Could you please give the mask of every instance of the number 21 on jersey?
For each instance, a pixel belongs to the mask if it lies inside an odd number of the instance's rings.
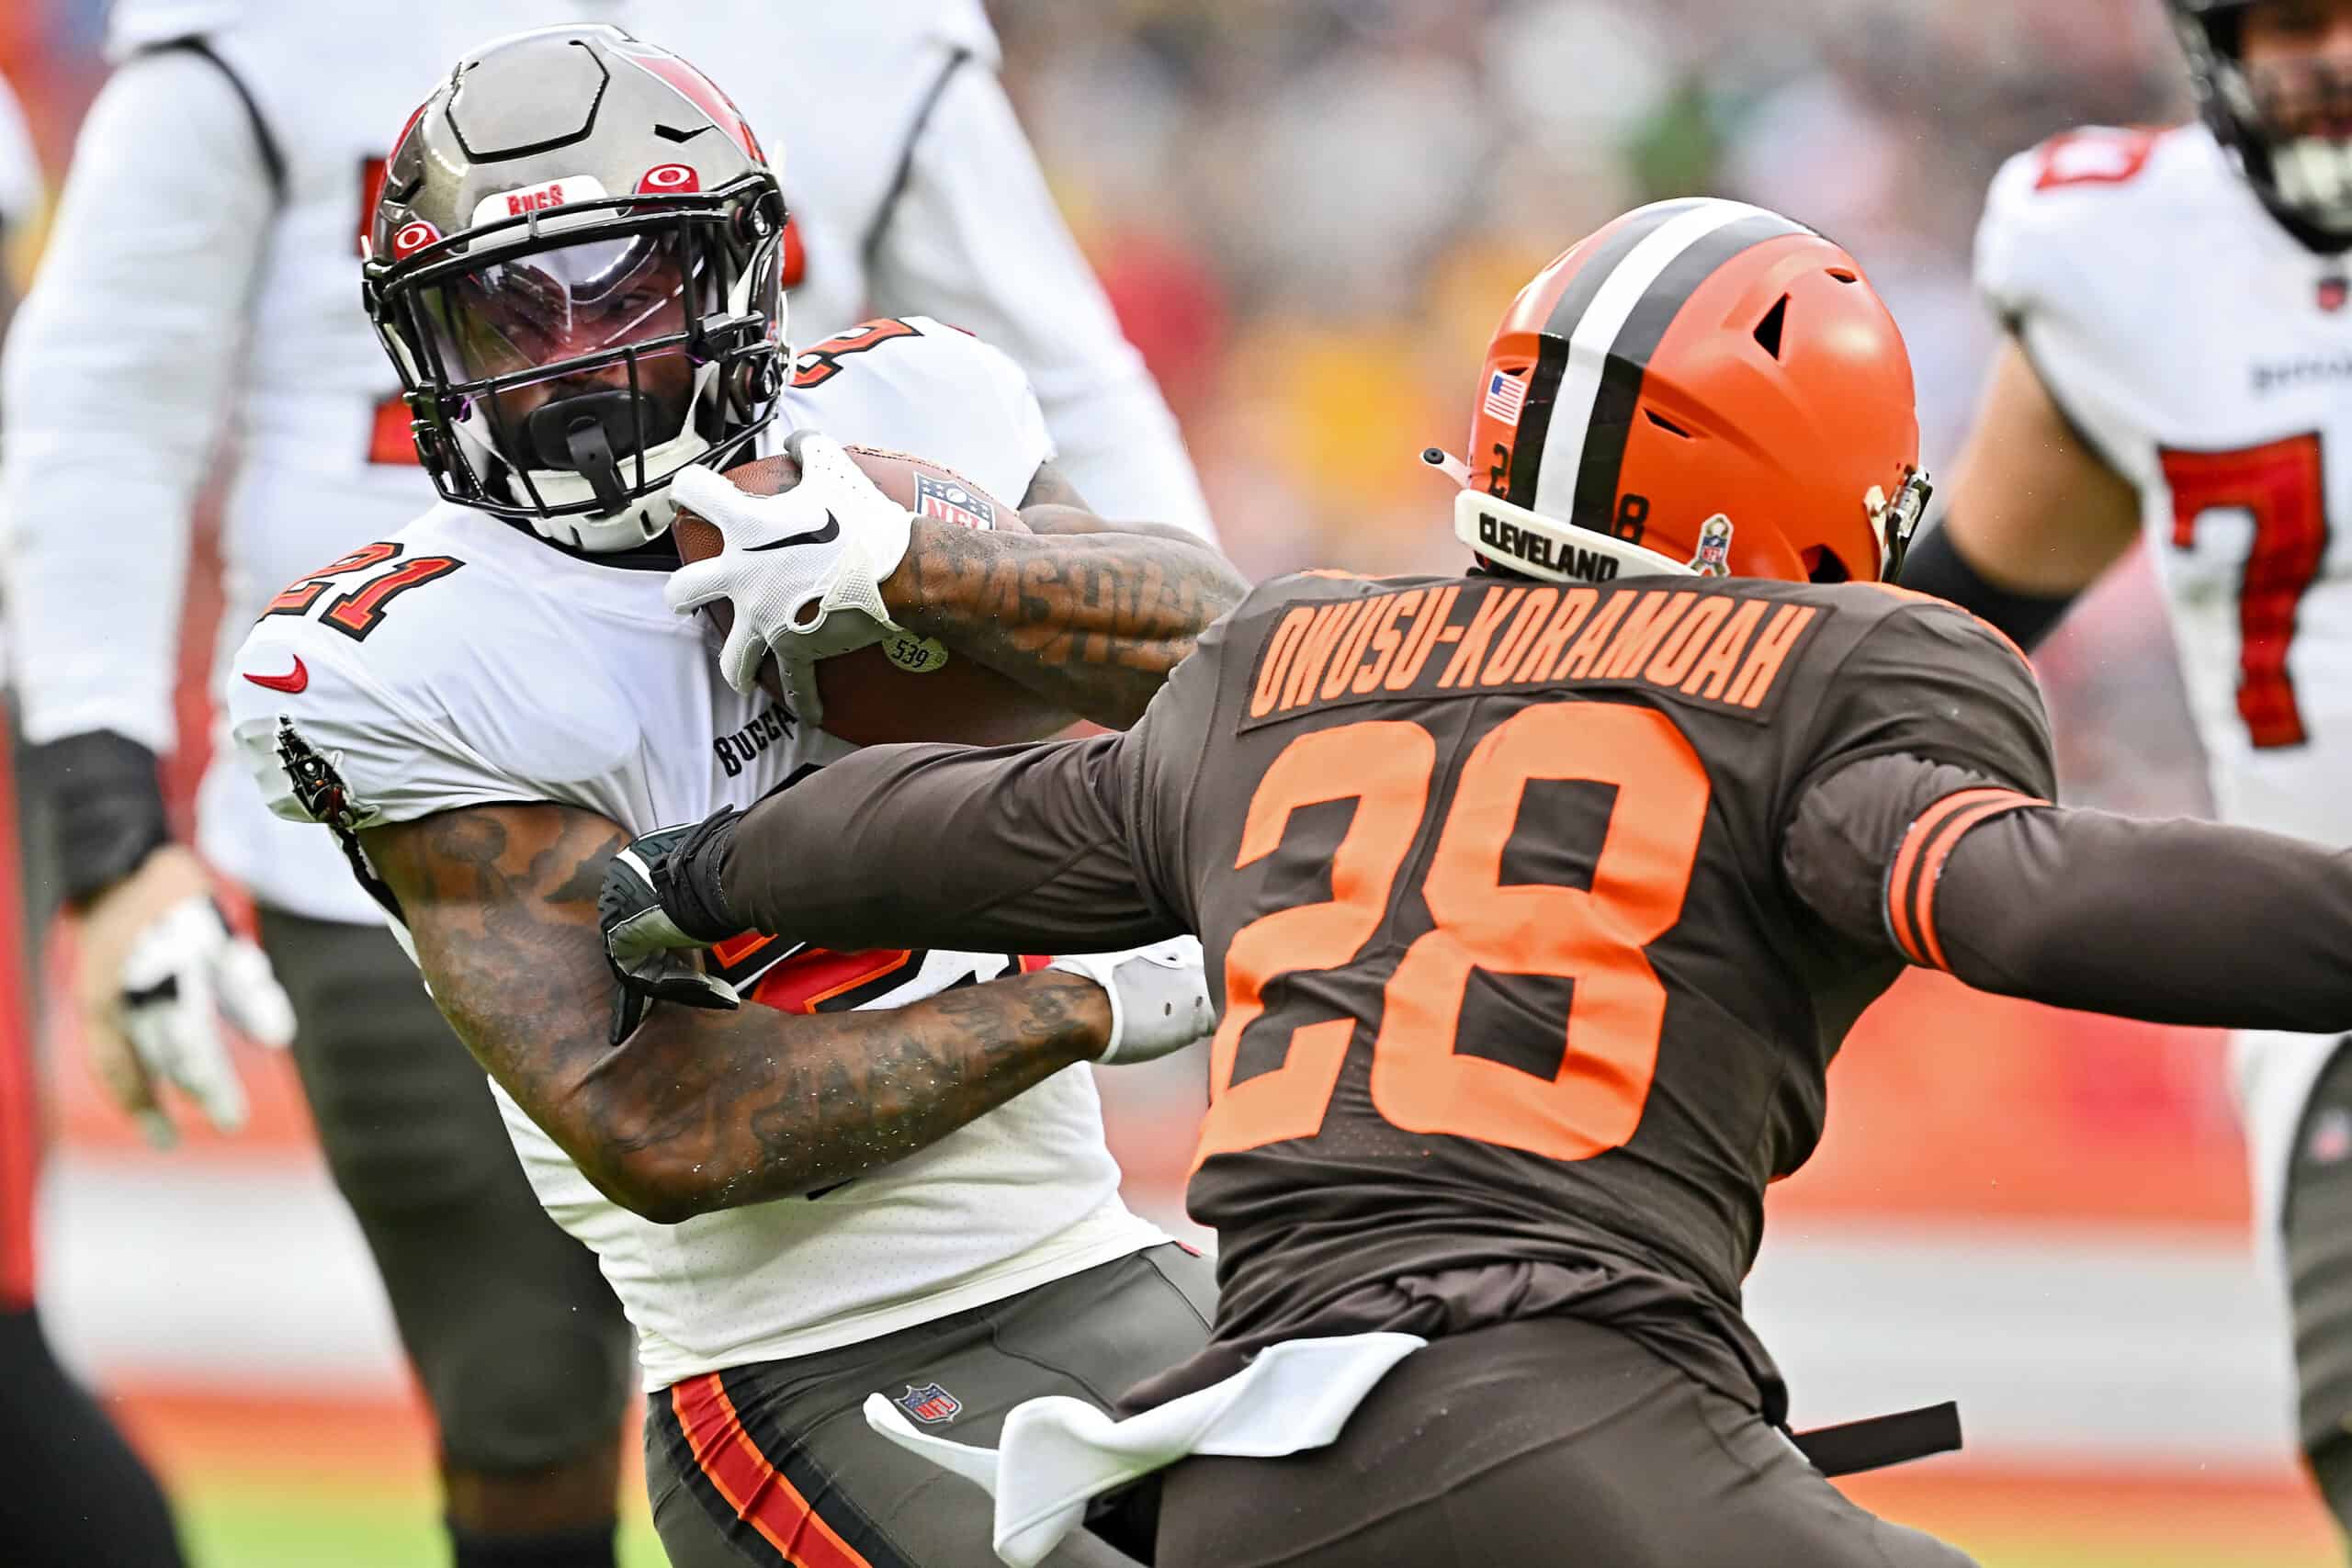
[[[306,615],[334,582],[390,566],[387,570],[334,598],[319,617],[321,623],[355,640],[364,640],[383,620],[391,601],[412,590],[459,569],[463,563],[448,557],[420,557],[402,559],[402,546],[393,542],[377,542],[359,548],[290,584],[266,606],[261,616]]]
[[[1476,1139],[1564,1161],[1589,1158],[1630,1141],[1640,1121],[1657,1066],[1667,994],[1645,951],[1679,922],[1712,797],[1709,779],[1690,743],[1668,717],[1652,709],[1606,703],[1546,703],[1523,708],[1488,731],[1464,761],[1419,888],[1432,924],[1393,960],[1372,1050],[1369,1092],[1376,1112],[1402,1130]],[[1352,798],[1356,809],[1330,862],[1330,899],[1276,910],[1240,928],[1227,946],[1226,1015],[1211,1046],[1211,1101],[1195,1161],[1318,1133],[1358,1023],[1348,1017],[1296,1027],[1278,1069],[1234,1083],[1240,1036],[1265,1010],[1267,987],[1283,976],[1386,962],[1371,953],[1399,899],[1396,881],[1423,832],[1440,761],[1431,733],[1411,721],[1365,721],[1300,736],[1266,772],[1247,813],[1236,869],[1274,852],[1294,810]],[[1572,979],[1558,1070],[1548,1079],[1457,1048],[1462,1013],[1473,972]],[[1503,880],[1503,861],[1529,784],[1572,780],[1616,786],[1588,887]]]

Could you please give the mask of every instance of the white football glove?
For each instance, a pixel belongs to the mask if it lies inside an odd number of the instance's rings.
[[[1085,976],[1103,987],[1109,998],[1113,1021],[1110,1041],[1095,1060],[1099,1065],[1126,1065],[1164,1057],[1213,1032],[1217,1025],[1206,984],[1203,950],[1196,937],[1187,936],[1125,952],[1052,958],[1046,967]]]
[[[133,878],[101,897],[83,925],[85,973],[79,977],[85,1040],[99,1077],[154,1145],[169,1146],[177,1134],[161,1101],[160,1085],[170,1082],[192,1099],[217,1129],[232,1133],[245,1122],[246,1100],[220,1026],[222,1016],[254,1043],[280,1049],[291,1043],[296,1028],[292,1007],[260,948],[230,931],[192,855],[172,847],[157,852]]]
[[[720,555],[685,565],[672,575],[664,593],[671,609],[684,615],[723,598],[732,604],[733,622],[719,656],[722,673],[734,689],[749,694],[769,651],[809,661],[862,648],[900,629],[889,617],[878,586],[896,570],[909,548],[913,515],[880,492],[831,438],[804,430],[787,440],[786,448],[800,464],[802,478],[791,490],[775,496],[749,496],[707,465],[692,465],[678,472],[670,490],[676,503],[718,526],[725,542]]]

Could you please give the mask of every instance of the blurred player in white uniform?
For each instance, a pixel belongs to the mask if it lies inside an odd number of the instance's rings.
[[[54,901],[47,878],[25,857],[28,840],[38,837],[14,773],[14,735],[0,742],[0,1376],[10,1392],[0,1403],[0,1537],[14,1561],[35,1565],[131,1561],[174,1568],[182,1561],[166,1504],[153,1477],[90,1396],[66,1375],[45,1337],[35,1298],[34,1204],[41,1153],[40,1077],[37,1063],[40,1015],[34,987],[40,965],[39,927]],[[44,187],[24,121],[6,79],[0,77],[0,339],[5,339],[17,301],[5,257],[12,240],[38,217]]]
[[[16,414],[0,474],[0,504],[11,516],[8,628],[33,778],[56,807],[65,895],[85,918],[77,998],[102,1071],[123,1100],[158,1127],[172,1079],[223,1126],[243,1114],[213,1009],[263,1037],[287,1031],[286,1000],[257,953],[231,940],[211,907],[206,866],[168,839],[153,764],[172,744],[175,642],[197,485],[224,437],[235,459],[223,512],[222,659],[287,581],[401,525],[430,500],[395,378],[374,342],[359,299],[359,238],[390,140],[454,57],[489,34],[574,17],[616,22],[673,40],[687,59],[746,60],[747,107],[797,148],[786,262],[804,344],[879,310],[927,311],[986,334],[1025,359],[1072,472],[1100,511],[1183,519],[1202,510],[1172,421],[1063,229],[994,76],[994,40],[976,0],[869,0],[855,6],[791,7],[744,0],[662,6],[584,0],[428,0],[332,6],[288,0],[123,0],[112,17],[115,71],[85,125],[44,267],[6,358],[5,400]],[[448,1516],[461,1564],[605,1562],[629,1348],[625,1321],[587,1254],[545,1223],[514,1166],[489,1098],[325,836],[271,819],[219,743],[199,802],[198,850],[256,899],[264,946],[291,998],[296,1057],[332,1169],[375,1252],[403,1340],[438,1418]]]
[[[2352,839],[2352,0],[2168,0],[2204,106],[2203,123],[2169,130],[2079,130],[2013,159],[1994,183],[1978,242],[1978,280],[2012,333],[1997,365],[1942,526],[1914,549],[1904,582],[1956,600],[2030,645],[2054,625],[2073,598],[2143,536],[2164,590],[2219,813],[2226,819],[2340,845]],[[2247,1034],[2233,1051],[2251,1146],[2258,1240],[2266,1258],[2283,1260],[2293,1299],[2303,1449],[2338,1520],[2352,1528],[2352,1060],[2334,1037]]]
[[[851,750],[741,665],[740,691],[721,680],[706,623],[668,608],[672,478],[686,468],[706,511],[741,500],[716,472],[797,426],[933,457],[1000,498],[1070,493],[1021,367],[984,341],[922,316],[881,320],[785,358],[784,195],[736,106],[684,61],[606,27],[518,34],[466,57],[401,138],[372,231],[369,304],[407,383],[426,466],[446,499],[403,529],[315,567],[271,601],[233,660],[228,703],[237,756],[277,811],[341,854],[400,925],[441,1008],[491,1076],[525,1171],[555,1219],[594,1249],[636,1325],[653,1407],[646,1457],[657,1526],[680,1568],[741,1563],[984,1563],[983,1497],[928,1495],[922,1470],[865,1429],[856,1406],[880,1390],[935,1427],[984,1433],[1021,1396],[1047,1390],[1106,1399],[1204,1335],[1208,1267],[1124,1209],[1085,1060],[1172,1050],[1208,1027],[1197,953],[1035,964],[1003,953],[825,953],[763,940],[727,945],[726,980],[761,1004],[738,1010],[618,1010],[597,917],[604,866],[633,834],[755,800]],[[901,558],[867,558],[840,526],[774,545],[844,593],[909,569],[968,581],[926,604],[926,633],[1086,717],[1131,722],[1165,670],[1242,588],[1212,547],[1177,529],[1018,538],[928,521],[901,530]],[[1010,611],[949,560],[1016,561],[1023,604]],[[1063,660],[1004,654],[1008,620],[1090,648]],[[669,993],[707,1002],[709,984],[682,974]],[[1087,1538],[1058,1562],[1114,1561]]]

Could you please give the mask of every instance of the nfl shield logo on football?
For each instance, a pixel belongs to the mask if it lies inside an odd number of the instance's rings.
[[[918,474],[916,515],[974,529],[992,529],[994,522],[992,504],[960,484],[926,474]]]
[[[917,1420],[929,1424],[939,1424],[952,1419],[962,1408],[960,1401],[933,1382],[919,1387],[910,1385],[905,1393],[893,1402]]]

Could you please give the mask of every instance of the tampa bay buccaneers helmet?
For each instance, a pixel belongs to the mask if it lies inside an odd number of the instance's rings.
[[[568,547],[605,553],[644,544],[670,527],[667,484],[678,469],[699,459],[723,465],[771,420],[787,361],[781,265],[786,213],[779,181],[741,115],[717,85],[684,61],[608,25],[548,28],[499,39],[467,56],[410,120],[394,146],[371,225],[363,281],[368,310],[402,379],[419,457],[445,499],[523,523]]]
[[[1850,254],[1794,220],[1734,201],[1697,198],[1658,203],[1623,216],[1563,254],[1521,289],[1493,336],[1478,382],[1466,465],[1432,448],[1424,457],[1463,481],[1454,530],[1489,569],[1555,581],[1596,581],[1647,571],[1827,581],[1892,579],[1930,491],[1920,470],[1912,369],[1896,324]]]
[[[2319,250],[2333,252],[2352,244],[2352,141],[2308,129],[2311,120],[2352,114],[2352,84],[2315,62],[2296,69],[2258,73],[2247,71],[2240,46],[2245,18],[2255,0],[2165,0],[2186,55],[2204,118],[2221,143],[2231,152],[2260,198],[2291,232]]]

